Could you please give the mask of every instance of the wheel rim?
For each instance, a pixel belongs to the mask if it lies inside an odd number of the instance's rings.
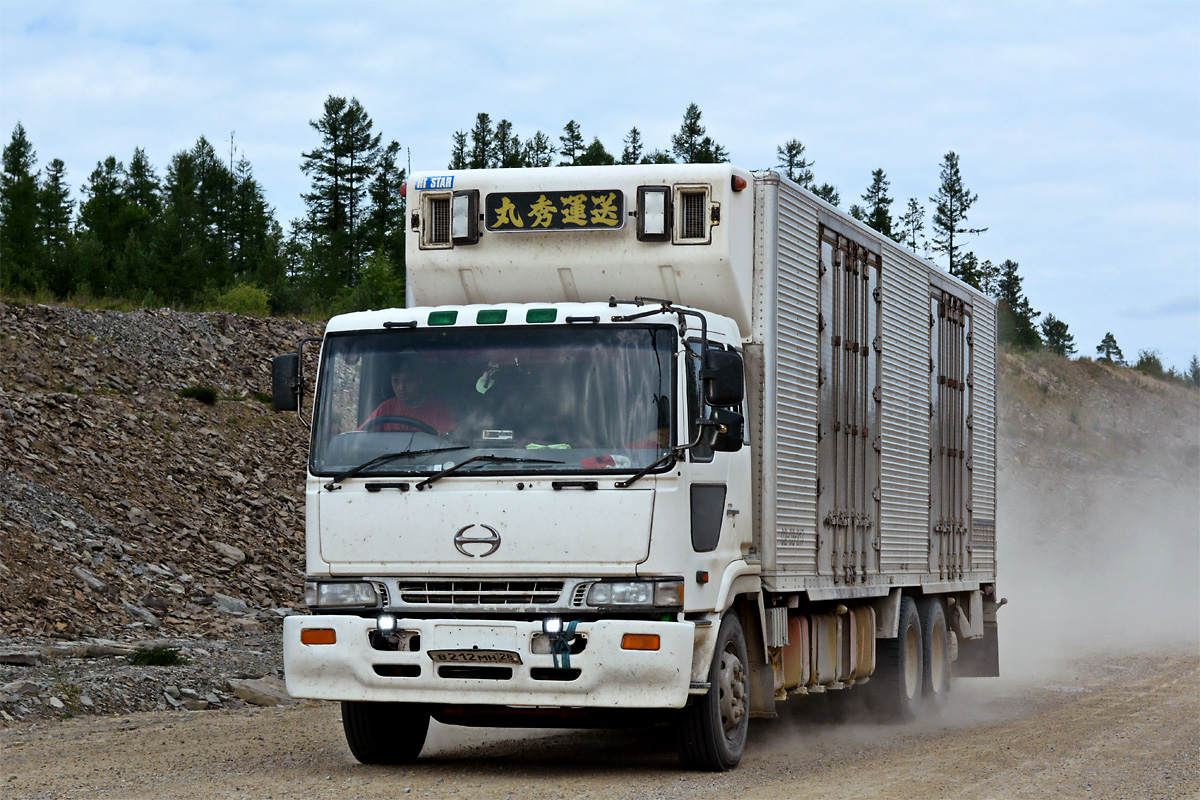
[[[746,681],[745,668],[740,658],[734,653],[725,650],[720,657],[719,689],[720,711],[724,733],[727,738],[736,738],[736,732],[745,717],[746,709]]]
[[[944,644],[945,638],[945,633],[940,622],[936,622],[932,627],[933,644],[930,657],[930,673],[933,692],[940,694],[945,683],[946,657]]]
[[[919,646],[915,627],[910,626],[905,633],[905,663],[904,676],[906,697],[911,698],[916,697],[919,691],[921,676],[921,672]]]

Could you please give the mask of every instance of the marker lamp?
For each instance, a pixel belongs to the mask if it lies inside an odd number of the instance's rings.
[[[588,593],[587,602],[590,607],[683,607],[683,580],[677,579],[656,581],[599,582],[592,585]]]
[[[305,587],[305,601],[310,608],[329,608],[376,607],[380,605],[380,596],[373,583],[361,581],[353,582],[306,582]]]

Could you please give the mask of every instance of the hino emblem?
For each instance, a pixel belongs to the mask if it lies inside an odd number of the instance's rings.
[[[473,557],[477,554],[467,552],[465,545],[478,544],[488,545],[489,549],[478,556],[482,558],[488,557],[497,551],[501,543],[501,538],[496,529],[488,525],[479,526],[490,532],[488,536],[476,538],[466,536],[465,532],[476,526],[472,524],[459,529],[456,534],[453,541],[456,548],[463,556]]]

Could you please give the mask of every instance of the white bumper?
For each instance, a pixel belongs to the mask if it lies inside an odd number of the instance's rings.
[[[416,652],[373,650],[368,635],[375,627],[374,620],[350,616],[295,616],[284,619],[284,660],[287,691],[294,697],[314,699],[476,705],[538,706],[592,708],[682,708],[689,692],[695,628],[691,623],[612,620],[579,623],[575,633],[586,636],[586,649],[570,657],[570,666],[581,671],[573,681],[535,679],[533,670],[554,667],[553,655],[531,653],[533,637],[541,632],[540,621],[400,620],[399,628],[420,633],[420,646]],[[521,664],[506,664],[512,673],[504,678],[447,677],[440,674],[446,664],[432,660],[428,652],[436,650],[469,650],[475,648],[518,652]],[[661,643],[658,651],[622,650],[622,638],[626,634],[658,634]],[[334,630],[337,643],[326,645],[301,644],[301,631],[316,628]],[[403,670],[405,677],[393,676]]]

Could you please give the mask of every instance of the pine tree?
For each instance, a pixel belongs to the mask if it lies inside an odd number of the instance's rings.
[[[1018,263],[1011,260],[1005,260],[1000,266],[1000,275],[997,286],[997,298],[1000,302],[999,325],[999,338],[1001,342],[1020,350],[1034,350],[1041,346],[1041,338],[1036,326],[1036,318],[1041,314],[1032,309],[1022,290],[1023,279],[1018,274]]]
[[[872,183],[862,197],[865,204],[865,216],[861,218],[867,225],[885,235],[890,237],[892,230],[892,218],[890,212],[890,207],[893,201],[887,194],[890,185],[882,168],[872,171]]]
[[[781,162],[775,167],[784,169],[788,179],[798,184],[803,188],[811,189],[814,178],[811,168],[816,163],[807,160],[804,155],[806,146],[798,139],[790,139],[782,145],[777,147],[777,155]]]
[[[696,103],[691,103],[685,111],[679,132],[672,137],[672,150],[677,160],[683,163],[720,163],[728,161],[728,154],[726,150],[705,134],[705,128],[699,124],[702,114]]]
[[[629,165],[638,164],[642,158],[644,149],[640,132],[636,126],[631,128],[628,134],[623,141],[625,146],[622,152],[620,163],[624,165]]]
[[[488,113],[478,113],[476,123],[471,132],[471,145],[469,153],[468,166],[472,169],[483,169],[495,167],[495,145],[494,141],[495,133]]]
[[[462,170],[468,168],[467,144],[467,134],[462,131],[456,131],[453,135],[453,142],[451,159],[448,165],[448,169],[455,170]]]
[[[929,200],[937,205],[932,223],[933,252],[947,255],[949,273],[959,277],[959,259],[962,246],[961,239],[964,235],[976,235],[987,230],[986,228],[970,229],[965,226],[969,209],[977,201],[977,196],[968,191],[963,184],[957,154],[951,151],[944,156],[940,176],[941,182],[937,194]]]
[[[1096,353],[1101,356],[1099,360],[1103,362],[1111,363],[1121,365],[1125,364],[1123,355],[1114,335],[1107,331],[1101,342],[1096,348]]]
[[[308,211],[305,227],[310,246],[310,267],[321,286],[321,291],[331,296],[343,288],[353,286],[360,270],[365,246],[365,238],[359,229],[368,182],[374,173],[382,135],[372,133],[373,123],[357,99],[331,96],[325,101],[323,117],[309,123],[321,136],[321,146],[302,155],[302,171],[312,179],[312,191],[303,195]]]
[[[95,243],[97,258],[87,265],[87,271],[83,278],[93,292],[114,295],[123,294],[127,287],[123,258],[125,242],[126,203],[123,190],[125,179],[124,165],[109,155],[103,162],[98,162],[82,189],[85,199],[80,204],[80,225]]]
[[[524,154],[524,161],[526,166],[533,167],[547,167],[552,166],[554,157],[557,151],[548,136],[539,130],[525,143]]]
[[[1184,380],[1194,388],[1200,388],[1200,359],[1194,354],[1184,375]]]
[[[925,210],[915,198],[909,198],[905,213],[898,218],[895,229],[892,235],[895,240],[916,253],[926,248],[923,232],[925,228],[924,224]]]
[[[491,166],[499,168],[512,168],[524,166],[522,147],[519,137],[512,133],[512,123],[507,120],[502,119],[496,126],[494,137],[494,155]]]
[[[561,145],[558,152],[564,159],[559,162],[559,166],[575,166],[580,164],[579,159],[586,148],[579,124],[571,119],[564,127],[564,133],[559,138]]]
[[[400,192],[406,177],[405,170],[397,165],[400,148],[398,142],[392,141],[384,150],[379,160],[379,167],[370,187],[371,204],[368,222],[369,237],[368,244],[369,250],[377,257],[381,253],[396,273],[393,277],[404,282],[405,201]]]
[[[36,154],[22,125],[19,121],[14,128],[10,143],[3,148],[3,169],[0,175],[0,288],[32,291],[41,280],[37,265],[39,258],[38,203],[38,176],[35,170]]]
[[[641,164],[670,164],[677,163],[670,153],[657,149],[645,155],[641,160]]]
[[[594,137],[593,141],[584,151],[580,156],[577,163],[582,166],[593,166],[614,165],[616,162],[615,158],[608,152],[598,138]]]
[[[1076,352],[1073,335],[1069,333],[1067,323],[1048,313],[1040,325],[1046,348],[1057,355],[1068,358]]]
[[[42,252],[40,274],[57,297],[66,297],[74,287],[74,281],[68,247],[72,243],[71,226],[74,202],[70,197],[70,189],[66,182],[64,161],[55,158],[47,166],[45,176],[38,190],[38,223]]]
[[[818,187],[809,187],[813,194],[819,197],[835,207],[839,205],[840,201],[840,197],[836,188],[827,182]]]

